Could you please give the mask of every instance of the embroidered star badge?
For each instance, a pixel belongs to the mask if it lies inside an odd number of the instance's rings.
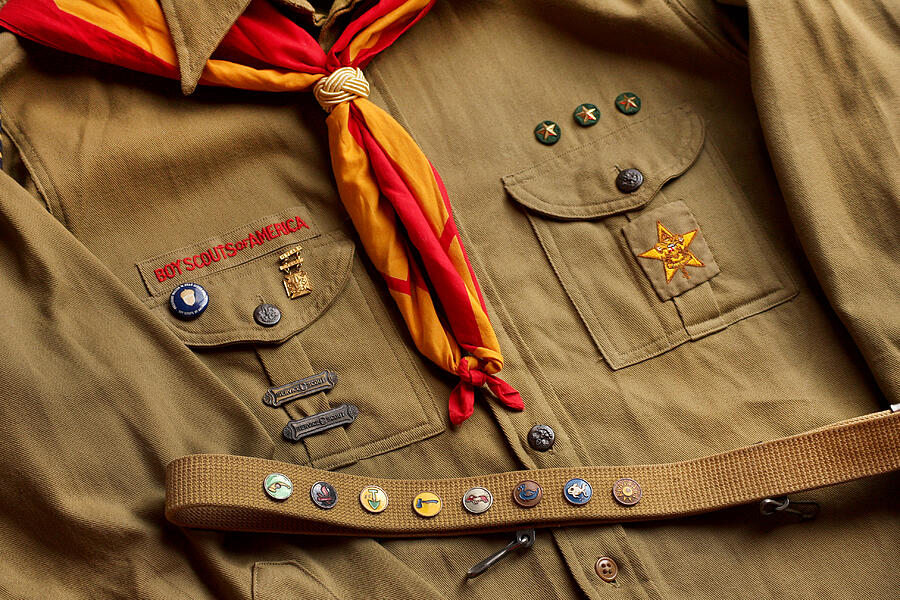
[[[579,112],[576,113],[576,116],[584,123],[597,120],[597,118],[593,113],[598,109],[594,108],[589,108],[583,105],[579,107]]]
[[[685,279],[691,279],[687,270],[687,266],[698,267],[706,266],[688,249],[698,232],[698,228],[682,234],[673,234],[659,221],[657,221],[658,242],[655,246],[638,256],[642,258],[648,258],[662,261],[665,273],[667,285],[680,269]]]
[[[555,123],[550,123],[545,122],[541,126],[537,131],[537,135],[541,136],[544,140],[548,140],[548,139],[557,135]]]

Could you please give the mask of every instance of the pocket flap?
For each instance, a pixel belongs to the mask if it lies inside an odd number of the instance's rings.
[[[178,337],[188,346],[209,347],[251,342],[282,342],[310,325],[332,304],[348,282],[352,266],[355,244],[341,235],[317,234],[302,242],[303,269],[308,275],[313,293],[294,299],[287,296],[279,266],[279,255],[297,243],[281,244],[245,262],[219,271],[187,279],[204,287],[209,295],[209,305],[200,317],[187,321],[174,317],[169,308],[169,289],[161,289],[159,293],[145,300],[150,309],[173,329]],[[276,304],[282,315],[278,323],[270,327],[261,326],[254,320],[253,311],[262,303]]]
[[[639,208],[651,200],[665,182],[683,173],[696,159],[703,145],[704,129],[702,119],[688,107],[684,105],[663,113],[651,115],[600,138],[533,166],[502,178],[505,188],[515,201],[535,212],[562,220],[592,219]],[[623,193],[617,189],[615,182],[617,171],[636,167],[643,175],[643,184],[633,193]]]

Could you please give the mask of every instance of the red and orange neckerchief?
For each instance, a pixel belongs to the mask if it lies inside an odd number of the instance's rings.
[[[454,222],[447,193],[435,169],[405,130],[389,115],[367,100],[369,88],[360,69],[426,14],[435,0],[381,0],[353,20],[327,54],[312,36],[265,0],[253,0],[206,63],[199,83],[263,91],[312,91],[326,112],[331,158],[339,193],[370,258],[384,278],[418,349],[438,366],[461,377],[449,400],[450,420],[457,425],[473,414],[474,388],[486,384],[504,405],[519,410],[525,408],[518,392],[495,374],[502,369],[503,359],[480,290]],[[15,34],[59,50],[152,74],[179,79],[176,52],[158,0],[9,0],[0,12],[0,23]],[[447,317],[444,322],[438,314],[429,284]],[[418,252],[424,271],[418,267],[412,250]]]

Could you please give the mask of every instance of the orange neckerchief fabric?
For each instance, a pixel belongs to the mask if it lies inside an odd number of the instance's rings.
[[[496,375],[504,363],[480,290],[457,231],[446,191],[437,173],[407,132],[389,115],[367,100],[369,88],[360,69],[423,16],[435,0],[381,0],[351,22],[327,54],[306,31],[265,0],[253,0],[205,65],[200,83],[263,91],[313,91],[326,112],[332,163],[339,193],[372,262],[382,274],[419,350],[442,368],[461,377],[448,402],[451,421],[457,425],[473,414],[474,388],[487,385],[503,404],[518,411],[525,407],[519,393]],[[0,24],[16,34],[59,50],[165,77],[178,79],[176,51],[157,0],[9,0],[0,12]],[[439,316],[433,290],[446,318]]]

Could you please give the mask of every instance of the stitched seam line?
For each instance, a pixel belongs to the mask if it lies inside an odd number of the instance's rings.
[[[746,68],[749,63],[749,58],[742,50],[721,36],[687,8],[681,0],[663,0],[673,13],[690,29],[719,56],[729,62],[739,64]]]
[[[702,150],[704,126],[697,115],[682,106],[659,116],[677,111],[686,110],[689,118],[688,125],[690,132],[682,146],[672,152],[677,160],[671,166],[660,170],[663,174],[662,179],[651,188],[643,189],[639,193],[616,200],[595,203],[571,205],[558,205],[550,203],[538,197],[522,186],[529,181],[541,177],[547,177],[547,173],[534,174],[522,180],[516,175],[504,177],[503,181],[507,186],[507,191],[515,198],[517,193],[521,193],[532,199],[534,203],[547,208],[543,211],[523,202],[527,208],[557,217],[571,217],[575,219],[591,219],[604,217],[625,210],[635,209],[648,203],[660,190],[665,183],[682,174],[694,163]],[[608,135],[601,139],[587,144],[540,164],[546,164],[573,152],[582,150],[607,139]],[[690,148],[700,143],[694,152],[687,152]],[[536,165],[524,170],[531,171],[541,165]],[[598,210],[602,212],[590,212]],[[643,123],[649,119],[644,119]]]
[[[20,128],[16,120],[3,109],[2,116],[3,127],[6,131],[9,138],[17,148],[22,162],[27,170],[31,173],[32,179],[42,196],[49,212],[61,222],[65,227],[71,231],[71,221],[68,216],[49,172],[35,148],[26,132]],[[15,136],[22,138],[17,140]]]
[[[605,143],[609,138],[627,130],[645,124],[648,120],[657,119],[678,112],[685,112],[692,113],[687,108],[685,103],[665,112],[654,114],[649,114],[642,119],[623,126],[604,135],[600,138],[571,149],[563,153],[549,158],[508,175],[503,179],[514,178],[514,183],[525,183],[537,175],[521,178],[522,174],[547,164],[558,161],[571,154],[582,151],[593,146]]]

